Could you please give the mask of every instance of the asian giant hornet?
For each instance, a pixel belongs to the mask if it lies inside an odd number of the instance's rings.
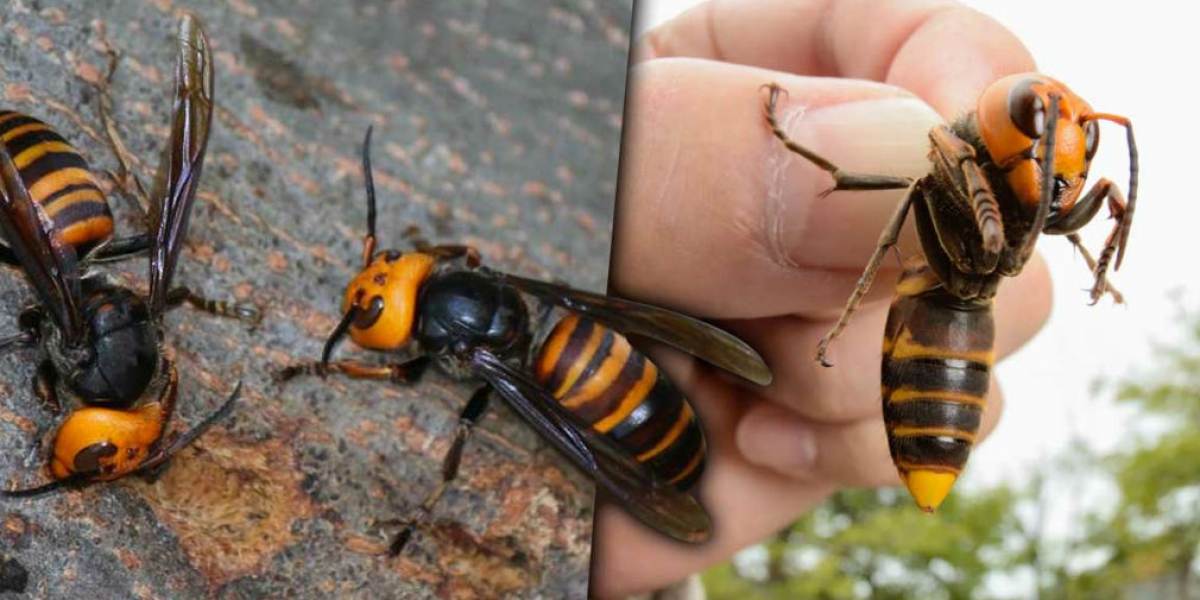
[[[115,239],[111,209],[82,156],[61,136],[41,120],[10,111],[0,112],[0,192],[0,230],[8,244],[0,247],[0,262],[23,270],[40,302],[21,311],[18,334],[0,339],[0,351],[41,344],[44,354],[34,379],[35,394],[55,413],[62,412],[58,392],[60,381],[84,406],[67,415],[55,434],[50,458],[51,483],[27,489],[0,491],[0,496],[30,496],[69,485],[111,480],[159,466],[229,412],[240,391],[240,383],[219,410],[182,435],[165,435],[176,405],[178,374],[172,360],[162,354],[163,314],[186,301],[209,312],[255,322],[259,312],[251,306],[208,300],[183,287],[171,287],[201,172],[212,116],[213,71],[208,42],[199,20],[186,14],[179,23],[172,135],[149,200],[148,232]],[[97,262],[125,259],[149,251],[149,293],[146,299],[91,268]],[[122,145],[109,122],[102,99],[100,108],[113,146],[127,171]],[[154,384],[160,388],[154,402],[141,401]]]
[[[958,308],[931,308],[928,302],[912,300],[924,313],[941,315],[926,326],[947,325],[952,309],[964,313],[988,309],[1002,278],[1018,275],[1031,256],[1039,234],[1064,235],[1078,249],[1095,276],[1090,294],[1093,304],[1106,292],[1121,302],[1121,295],[1106,281],[1110,261],[1115,271],[1122,264],[1136,204],[1138,161],[1132,126],[1129,118],[1093,111],[1089,104],[1059,81],[1038,73],[1005,76],[985,89],[975,110],[949,124],[938,125],[930,131],[932,168],[928,175],[915,180],[905,177],[848,172],[789,138],[779,125],[775,115],[782,87],[769,83],[764,116],[774,135],[789,149],[833,176],[833,191],[895,189],[907,190],[881,235],[877,247],[835,326],[819,343],[815,359],[827,367],[826,353],[831,342],[843,331],[871,285],[887,251],[895,246],[911,207],[928,268],[938,282],[937,295],[958,300]],[[1117,185],[1102,178],[1084,195],[1089,166],[1099,147],[1099,120],[1117,123],[1126,129],[1130,168],[1128,200]],[[903,479],[924,510],[933,511],[948,492],[962,465],[952,469],[931,458],[914,471],[892,450]],[[1091,221],[1104,204],[1116,222],[1097,260],[1085,248],[1076,232]],[[957,396],[947,369],[938,402],[952,404],[969,401]],[[955,435],[937,436],[948,455],[961,450],[963,463],[971,443],[962,448]],[[896,361],[893,334],[891,328],[885,340],[885,362]],[[946,336],[922,332],[940,342],[948,355],[958,351]],[[958,427],[949,421],[930,420],[927,427]],[[899,301],[908,295],[902,288],[892,313],[908,305]],[[885,420],[896,416],[885,397]],[[899,425],[888,421],[889,436]],[[976,399],[986,397],[986,383]],[[933,411],[949,420],[948,411]],[[950,361],[940,361],[949,370]]]
[[[432,245],[418,238],[411,252],[375,249],[376,203],[369,155],[370,129],[361,148],[369,215],[360,271],[345,291],[342,318],[326,341],[320,361],[289,366],[278,375],[284,380],[303,374],[339,373],[351,377],[413,383],[431,362],[454,379],[481,383],[462,410],[454,441],[443,461],[442,481],[406,519],[389,544],[388,554],[398,555],[457,474],[464,445],[495,391],[541,434],[610,493],[636,518],[674,539],[696,543],[708,539],[711,527],[707,513],[690,493],[704,469],[706,446],[704,434],[688,401],[654,363],[630,344],[625,335],[641,335],[675,347],[762,386],[770,383],[771,373],[759,355],[739,339],[702,321],[653,306],[493,271],[482,266],[478,251],[466,245]],[[402,351],[415,343],[420,355],[403,363],[375,365],[349,360],[330,361],[335,348],[347,334],[359,347],[382,352]],[[532,316],[524,296],[535,298],[541,311]]]

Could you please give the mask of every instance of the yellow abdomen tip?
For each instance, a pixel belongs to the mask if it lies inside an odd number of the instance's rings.
[[[931,513],[937,509],[949,493],[957,478],[957,474],[951,473],[930,471],[926,470],[915,470],[901,475],[907,487],[919,506],[924,512]]]

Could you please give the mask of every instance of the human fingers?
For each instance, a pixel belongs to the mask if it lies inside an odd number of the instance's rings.
[[[742,469],[731,466],[729,476],[720,478],[728,486],[714,490],[716,498],[705,503],[716,520],[714,537],[702,545],[688,546],[664,538],[633,519],[614,505],[602,505],[597,511],[589,594],[598,599],[614,599],[662,587],[715,564],[728,560],[734,553],[779,531],[826,500],[834,491],[833,485],[816,485],[791,479],[782,475]]]
[[[738,450],[749,464],[770,469],[797,479],[814,483],[833,483],[840,487],[870,487],[900,484],[896,469],[891,460],[883,424],[879,415],[879,397],[876,393],[874,416],[847,423],[834,424],[811,421],[784,407],[770,402],[758,403],[748,409],[737,426],[736,439]],[[977,440],[982,441],[995,428],[1004,405],[1003,396],[997,383],[993,377]]]
[[[804,420],[827,424],[838,424],[872,417],[879,419],[879,378],[884,325],[890,306],[888,299],[863,304],[843,333],[830,347],[828,356],[834,366],[828,369],[813,361],[818,341],[831,329],[835,316],[817,320],[787,316],[732,324],[730,328],[765,357],[774,375],[773,385],[758,391],[760,396],[788,409]],[[995,302],[996,358],[1001,360],[1029,341],[1048,320],[1051,304],[1051,284],[1047,267],[1040,255],[1035,255],[1019,276],[1005,280]],[[876,286],[890,293],[895,288],[891,279],[876,282]],[[852,287],[842,288],[842,298],[849,296]]]
[[[645,34],[634,47],[635,62],[668,57],[693,57],[741,64],[806,75],[858,78],[884,82],[914,91],[948,119],[971,109],[985,87],[1002,76],[1036,69],[1030,53],[1012,33],[992,18],[951,0],[711,0]]]
[[[727,559],[734,552],[771,534],[823,502],[838,487],[898,485],[895,467],[890,460],[881,423],[876,382],[870,417],[851,422],[835,423],[809,421],[780,406],[736,387],[721,393],[690,394],[710,437],[710,461],[703,480],[701,496],[714,521],[714,538],[703,546],[691,547],[665,540],[613,506],[605,507],[598,512],[591,589],[598,598],[612,598],[665,585],[685,575]],[[712,389],[716,375],[682,356],[663,357],[673,378],[686,390]],[[979,436],[982,442],[995,429],[1004,404],[1003,392],[993,378]],[[998,325],[997,354],[1006,355],[1025,341],[1018,332],[1006,333],[1005,325]],[[998,324],[1013,320],[1034,321],[1018,299],[1016,308],[1002,310],[1011,316],[996,315]],[[1045,270],[1040,260],[1030,264],[1034,269]]]
[[[726,559],[735,552],[777,531],[826,499],[835,489],[829,484],[811,484],[747,464],[736,452],[732,426],[753,400],[742,390],[725,384],[713,374],[702,369],[676,369],[676,364],[668,361],[670,375],[686,390],[705,427],[709,446],[708,461],[698,494],[713,520],[713,537],[704,544],[693,546],[667,539],[638,522],[616,506],[604,504],[597,512],[589,593],[596,598],[617,598],[659,587]]]
[[[645,64],[634,69],[628,105],[611,269],[612,287],[620,293],[701,316],[734,319],[814,312],[825,316],[844,301],[842,291],[850,286],[874,249],[879,234],[904,191],[823,193],[832,186],[831,176],[786,149],[772,134],[763,119],[763,83],[779,81],[789,93],[780,101],[779,120],[790,135],[846,169],[917,177],[928,169],[928,129],[940,120],[927,106],[899,89],[860,81],[797,77],[743,66],[696,60],[663,60]],[[911,235],[903,247],[916,250]]]
[[[738,428],[733,427],[761,409],[783,410],[766,401],[756,400],[739,388],[722,384],[716,375],[678,356],[664,360],[673,380],[679,380],[681,389],[689,390],[693,405],[706,425],[709,444],[709,459],[699,494],[713,520],[713,538],[701,546],[689,546],[668,540],[632,519],[616,506],[604,505],[597,513],[590,591],[597,598],[614,598],[661,586],[728,558],[731,554],[774,533],[828,498],[841,484],[884,485],[897,483],[895,471],[888,459],[881,426],[856,423],[846,426],[817,426],[813,433],[818,445],[814,458],[817,468],[808,470],[803,477],[760,466],[741,454]],[[1002,405],[1002,397],[994,385],[982,426],[985,435],[993,429]],[[839,467],[838,452],[863,445],[869,449],[856,451],[850,468]],[[791,445],[793,440],[781,440],[782,444]]]

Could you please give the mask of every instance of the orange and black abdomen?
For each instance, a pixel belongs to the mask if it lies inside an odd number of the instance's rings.
[[[924,510],[935,509],[964,467],[979,430],[988,392],[993,361],[994,326],[991,301],[965,302],[945,290],[931,270],[922,263],[905,271],[888,315],[883,348],[882,375],[883,412],[892,457],[901,476]]]
[[[647,357],[633,348],[624,336],[592,320],[573,314],[569,314],[560,320],[540,347],[535,363],[535,373],[540,384],[565,407],[581,420],[628,450],[638,461],[681,490],[689,490],[696,484],[704,468],[706,444],[703,432],[688,402],[678,390]]]
[[[86,162],[69,143],[44,122],[20,113],[0,110],[0,139],[11,156],[33,200],[42,205],[64,242],[74,247],[80,257],[112,235],[113,221],[109,207]]]

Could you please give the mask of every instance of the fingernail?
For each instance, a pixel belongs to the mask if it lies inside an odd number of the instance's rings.
[[[735,439],[741,453],[745,459],[755,465],[790,474],[800,474],[810,471],[815,464],[817,451],[815,433],[810,425],[798,416],[784,408],[773,404],[763,404],[749,410],[738,425]]]
[[[806,109],[801,106],[795,108],[799,113],[797,117],[783,116],[784,129],[804,142],[813,144],[812,148],[835,162],[841,169],[918,177],[928,171],[929,130],[943,121],[938,114],[924,102],[914,98],[891,97],[822,106]]]
[[[900,189],[872,192],[846,191],[834,202],[821,201],[835,183],[830,174],[776,143],[771,158],[765,163],[767,187],[764,211],[772,236],[767,242],[793,266],[817,266],[839,268],[862,264],[859,255],[847,255],[846,248],[870,249],[904,191]],[[929,171],[930,129],[941,122],[940,117],[921,100],[905,97],[890,97],[809,107],[798,104],[781,107],[779,119],[782,128],[797,142],[845,171],[861,173],[918,178]]]

